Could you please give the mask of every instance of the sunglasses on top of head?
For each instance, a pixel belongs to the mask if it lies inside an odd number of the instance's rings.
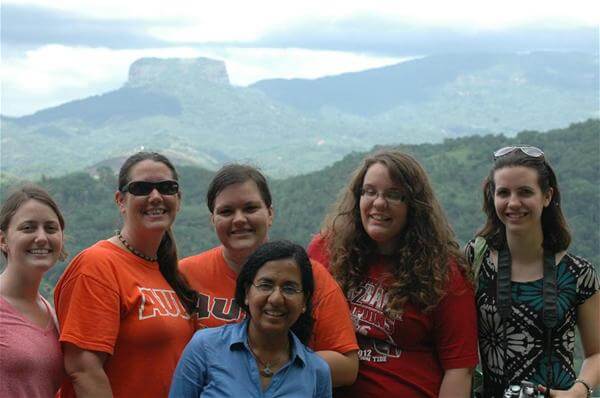
[[[135,196],[142,196],[149,195],[155,188],[161,195],[176,195],[179,191],[179,185],[177,181],[171,180],[166,180],[162,181],[155,182],[143,181],[131,181],[119,190],[123,193],[128,192]]]
[[[519,150],[526,155],[530,157],[539,158],[544,158],[544,152],[540,149],[536,147],[527,145],[522,145],[520,146],[508,146],[501,148],[497,150],[493,153],[494,161],[501,157],[505,156]]]

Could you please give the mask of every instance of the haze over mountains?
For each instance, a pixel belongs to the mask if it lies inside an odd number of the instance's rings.
[[[20,118],[2,118],[1,172],[26,177],[58,175],[92,166],[111,158],[119,158],[143,148],[161,151],[183,163],[213,169],[230,160],[250,160],[272,176],[288,176],[320,169],[353,151],[364,151],[377,144],[439,142],[443,139],[473,134],[504,133],[510,135],[522,130],[545,130],[598,116],[598,53],[533,52],[524,54],[454,54],[430,56],[387,67],[317,79],[264,80],[247,87],[231,86],[224,62],[204,58],[190,59],[141,59],[131,65],[128,80],[121,89],[46,109]]]

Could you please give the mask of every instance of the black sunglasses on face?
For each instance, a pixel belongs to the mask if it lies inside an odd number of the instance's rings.
[[[167,180],[163,181],[154,182],[144,181],[131,181],[119,190],[123,193],[128,192],[135,196],[142,196],[149,195],[155,188],[161,195],[176,195],[179,191],[179,185],[177,181],[171,180]]]
[[[527,145],[520,146],[508,146],[501,148],[497,150],[493,153],[494,160],[519,150],[529,157],[539,158],[544,156],[544,152],[540,149],[536,147]]]

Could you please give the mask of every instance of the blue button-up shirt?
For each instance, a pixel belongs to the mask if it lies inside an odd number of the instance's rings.
[[[186,347],[180,359],[174,374],[169,397],[174,398],[201,397],[205,398],[228,397],[236,398],[245,397],[267,398],[276,397],[303,397],[328,398],[332,396],[330,371],[326,362],[320,357],[302,344],[294,334],[290,331],[292,353],[290,361],[276,372],[266,390],[262,391],[258,366],[248,346],[247,324],[249,320],[239,323],[226,325],[221,327],[199,330]]]

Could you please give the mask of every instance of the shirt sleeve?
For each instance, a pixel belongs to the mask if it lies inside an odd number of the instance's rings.
[[[464,250],[464,254],[468,264],[472,266],[474,259],[474,244],[475,240],[473,239],[472,239],[465,245]]]
[[[577,268],[577,305],[580,305],[600,290],[600,280],[595,268],[589,261],[581,257],[571,256],[571,258]]]
[[[472,287],[454,263],[451,267],[451,275],[448,292],[435,309],[434,320],[436,346],[441,364],[444,369],[469,368],[474,367],[478,363],[477,342],[477,322],[474,293]]]
[[[329,350],[339,352],[343,354],[351,351],[358,350],[358,346],[354,329],[351,319],[348,304],[340,288],[337,283],[325,268],[318,262],[312,261],[316,286],[319,291],[319,295],[315,294],[315,299],[313,311],[315,322],[313,330],[313,336],[309,345],[315,351]]]
[[[185,348],[174,373],[169,395],[170,398],[195,398],[200,397],[203,391],[206,377],[207,362],[205,355],[206,350],[202,346],[202,342],[201,333],[196,333],[190,342]]]
[[[329,268],[329,257],[326,240],[322,236],[321,234],[316,234],[312,240],[309,244],[307,248],[307,252],[310,258],[315,260],[322,264],[327,268]]]
[[[332,398],[332,386],[331,375],[329,367],[324,360],[322,360],[323,366],[317,368],[317,389],[316,387],[317,394],[314,398]]]
[[[55,300],[57,313],[60,325],[60,341],[71,343],[84,350],[105,352],[112,355],[119,330],[120,322],[120,299],[117,292],[92,276],[81,274],[71,277],[58,291]]]

